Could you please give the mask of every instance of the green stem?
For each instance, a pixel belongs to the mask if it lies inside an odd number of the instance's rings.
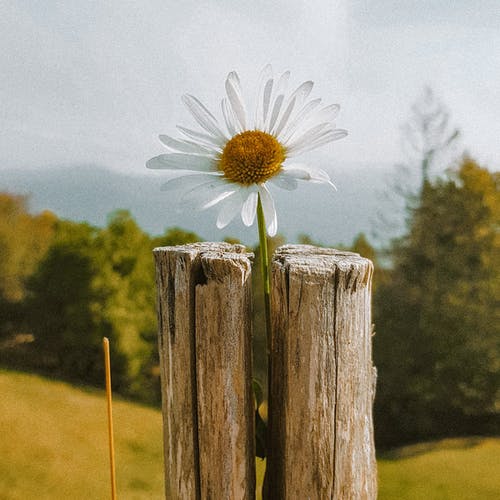
[[[268,362],[268,411],[270,411],[271,405],[271,393],[270,389],[271,369],[271,321],[270,298],[270,285],[269,262],[268,249],[266,232],[265,219],[260,194],[258,195],[257,214],[259,236],[260,250],[261,266],[263,285],[265,310],[266,326],[267,364]],[[262,493],[262,498],[267,500],[269,497],[268,491],[269,485],[269,470],[267,465],[264,477],[264,481]],[[266,447],[267,460],[269,460],[269,450],[267,444]],[[269,438],[267,435],[265,443],[269,442]],[[269,426],[269,420],[267,425]]]
[[[261,265],[264,295],[266,326],[267,352],[269,362],[270,347],[271,339],[270,289],[269,262],[268,253],[268,249],[266,233],[265,219],[260,196],[260,193],[258,197],[257,214],[259,237]]]

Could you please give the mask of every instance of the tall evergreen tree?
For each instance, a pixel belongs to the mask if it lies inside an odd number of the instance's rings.
[[[498,264],[500,241],[498,231],[500,220],[499,175],[479,167],[473,160],[465,158],[453,178],[425,183],[421,194],[421,204],[413,211],[408,234],[393,247],[394,266],[390,281],[381,284],[375,298],[377,335],[375,339],[375,357],[380,375],[376,412],[379,443],[395,444],[400,440],[413,440],[449,434],[486,432],[490,430],[500,403],[500,321],[498,309],[500,298],[500,278]]]

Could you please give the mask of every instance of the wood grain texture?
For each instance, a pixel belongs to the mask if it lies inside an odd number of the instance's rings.
[[[235,306],[242,311],[249,306],[246,280],[250,273],[249,257],[243,246],[220,243],[198,243],[184,246],[158,248],[154,250],[158,299],[159,346],[162,388],[162,406],[164,429],[165,490],[167,500],[183,500],[208,498],[201,488],[206,488],[205,477],[208,473],[200,465],[206,466],[206,461],[200,457],[200,448],[204,458],[207,446],[217,445],[217,440],[211,441],[200,434],[197,424],[211,420],[210,412],[219,410],[218,405],[205,407],[208,395],[215,400],[224,401],[227,395],[224,386],[214,387],[215,378],[207,376],[208,371],[197,358],[197,352],[205,341],[201,336],[210,330],[212,342],[220,344],[222,350],[226,336],[234,340],[235,331],[226,332],[223,328],[230,327],[230,321],[223,325],[217,323],[220,312],[214,303],[208,306],[214,316],[208,319],[210,327],[195,312],[206,308],[196,302],[205,298],[204,291],[197,293],[197,289],[204,290],[218,284],[223,287],[237,283],[235,267],[240,272],[239,297],[248,302]],[[220,426],[221,432],[234,433],[234,426],[243,424],[238,421],[233,423],[229,417],[224,422],[230,426],[226,429]],[[228,376],[232,367],[221,365],[215,368]],[[251,371],[250,348],[243,368]],[[238,397],[247,402],[249,390],[238,393]],[[252,443],[252,449],[246,451],[253,454],[253,435],[244,439]],[[245,330],[246,345],[250,343],[250,331]],[[197,382],[199,369],[202,374],[203,384]],[[254,426],[245,424],[245,428],[250,434]],[[228,449],[218,450],[221,455],[232,452]],[[210,469],[217,468],[220,464],[212,463]],[[217,295],[221,297],[225,296],[221,288]],[[238,332],[243,336],[241,323]],[[246,372],[240,376],[251,378]],[[220,302],[221,309],[228,304]],[[215,272],[211,268],[213,261]],[[233,290],[230,286],[227,293]],[[231,316],[226,310],[225,315]],[[213,348],[219,349],[214,343]]]
[[[252,391],[251,298],[250,261],[246,255],[230,254],[217,255],[211,253],[202,255],[202,262],[206,283],[196,287],[196,349],[198,396],[198,419],[201,480],[201,498],[209,500],[255,500],[255,490],[254,405]]]
[[[372,408],[374,389],[374,372],[371,359],[371,314],[370,307],[372,263],[356,254],[304,245],[288,245],[277,249],[272,262],[272,311],[273,327],[271,357],[269,431],[269,453],[267,465],[265,495],[268,500],[294,499],[375,499],[377,494],[375,453],[373,437]]]

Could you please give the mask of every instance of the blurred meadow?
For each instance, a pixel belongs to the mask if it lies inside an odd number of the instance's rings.
[[[54,499],[61,498],[84,499],[108,499],[110,491],[105,400],[101,390],[74,387],[65,383],[52,381],[36,376],[1,370],[0,375],[0,389],[2,396],[2,410],[0,420],[0,430],[2,437],[0,444],[0,499]],[[163,493],[161,413],[157,410],[117,399],[114,403],[113,412],[116,431],[115,439],[118,494],[121,498],[134,499],[161,498]]]
[[[0,374],[0,391],[2,395],[3,410],[0,414],[0,455],[9,459],[0,461],[0,498],[11,500],[71,498],[76,500],[109,498],[109,471],[107,458],[106,407],[103,391],[75,387],[36,376],[2,370]],[[400,498],[406,500],[497,499],[500,486],[497,470],[500,459],[500,438],[471,437],[424,443],[396,449],[381,456],[378,462],[381,500]],[[158,499],[163,497],[162,443],[161,416],[160,411],[119,399],[114,403],[115,439],[117,466],[117,494],[120,499]],[[265,462],[256,458],[257,482],[261,488]]]
[[[270,61],[278,72],[290,69],[295,83],[314,79],[314,94],[342,106],[336,125],[349,130],[349,137],[307,155],[307,161],[327,171],[339,190],[334,194],[325,187],[301,186],[296,192],[274,192],[278,215],[278,235],[270,240],[271,249],[285,243],[305,243],[351,250],[373,260],[374,363],[379,373],[374,413],[381,499],[499,499],[500,425],[500,159],[498,146],[500,105],[500,70],[493,47],[500,47],[500,9],[496,0],[450,2],[425,0],[421,2],[321,0],[312,4],[295,0],[242,2],[149,0],[141,2],[0,2],[1,131],[0,147],[0,499],[105,498],[109,497],[102,336],[111,339],[116,449],[119,498],[154,499],[163,497],[162,441],[153,248],[205,240],[241,242],[255,253],[253,276],[254,318],[254,374],[266,386],[264,309],[256,228],[234,222],[222,231],[216,229],[214,212],[181,211],[173,199],[158,190],[166,178],[144,169],[145,160],[163,151],[156,136],[173,131],[188,118],[180,99],[185,92],[199,96],[216,115],[227,72],[238,69],[251,102],[259,71]],[[257,458],[257,477],[261,482],[265,463]]]

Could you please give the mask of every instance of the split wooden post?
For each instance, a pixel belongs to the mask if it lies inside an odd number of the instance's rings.
[[[370,310],[372,263],[356,254],[304,245],[288,245],[277,249],[272,262],[272,317],[273,327],[271,357],[269,435],[265,498],[284,500],[307,499],[312,500],[335,499],[375,499],[377,494],[376,464],[373,435],[372,412],[376,373],[371,361],[371,344],[372,328]]]
[[[164,442],[166,498],[170,500],[255,499],[254,406],[251,383],[251,257],[242,245],[233,245],[222,243],[200,243],[181,246],[154,249],[158,297],[159,341],[162,387],[162,406],[164,426]]]

